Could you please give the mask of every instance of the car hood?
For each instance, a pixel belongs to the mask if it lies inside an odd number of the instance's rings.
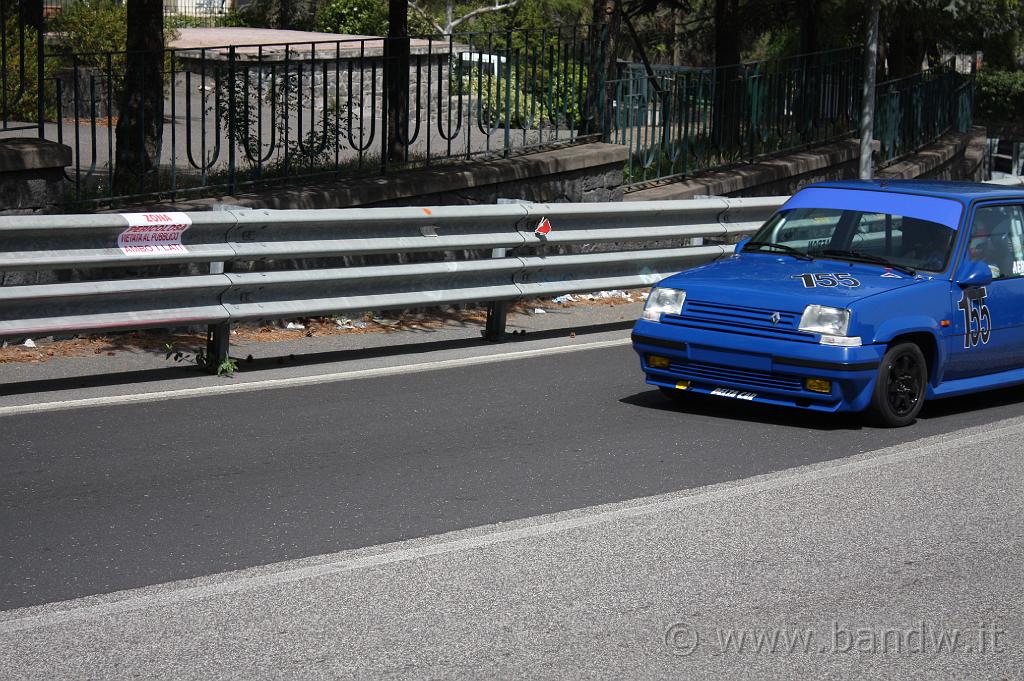
[[[913,276],[897,270],[889,270],[881,266],[826,259],[800,260],[791,257],[762,254],[743,254],[730,257],[666,278],[661,285],[687,290],[687,299],[760,308],[784,309],[799,312],[808,304],[818,304],[846,308],[855,301],[880,293],[906,287],[923,280],[921,276]],[[846,286],[825,275],[845,275]]]

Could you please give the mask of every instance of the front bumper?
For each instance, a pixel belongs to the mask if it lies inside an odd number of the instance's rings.
[[[689,392],[721,395],[757,402],[830,412],[843,411],[863,411],[869,404],[878,366],[885,351],[885,346],[838,347],[719,331],[688,328],[640,319],[634,326],[632,339],[649,384],[669,388],[684,384]],[[807,390],[804,381],[809,378],[831,380],[831,392],[826,394]],[[671,364],[666,368],[654,368],[647,363],[649,354],[668,358]]]

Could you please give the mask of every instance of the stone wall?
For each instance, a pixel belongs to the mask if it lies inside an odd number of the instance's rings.
[[[513,198],[539,202],[617,202],[623,199],[623,170],[627,155],[626,148],[619,145],[593,143],[569,146],[520,156],[403,172],[380,177],[342,180],[316,185],[270,189],[257,193],[152,205],[153,209],[190,211],[211,209],[215,205],[226,204],[246,207],[280,209],[301,208],[305,209],[411,205],[415,206],[493,204],[499,198]]]
[[[975,126],[966,133],[949,133],[933,144],[922,149],[907,159],[879,171],[877,176],[894,179],[911,179],[915,178],[950,180],[982,181],[986,179],[985,158],[987,144],[986,128]]]
[[[858,178],[859,168],[859,140],[849,139],[825,146],[785,155],[759,162],[701,174],[683,181],[629,191],[624,196],[625,201],[638,201],[672,199],[689,199],[705,195],[743,197],[790,195],[810,183]],[[966,133],[949,133],[901,162],[877,171],[876,177],[899,178],[926,178],[977,181],[984,179],[985,129],[976,126]]]
[[[0,215],[10,215],[57,212],[57,207],[64,201],[69,183],[64,174],[64,170],[71,162],[71,150],[68,146],[50,141],[33,138],[13,138],[0,140]]]

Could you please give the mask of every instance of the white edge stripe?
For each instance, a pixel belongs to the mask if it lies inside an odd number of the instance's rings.
[[[381,367],[326,374],[208,386],[135,394],[128,394],[0,407],[0,417],[58,411],[97,406],[107,406],[249,392],[268,389],[288,388],[368,378],[415,373],[514,360],[631,344],[630,338],[617,339],[509,352],[404,365]]]

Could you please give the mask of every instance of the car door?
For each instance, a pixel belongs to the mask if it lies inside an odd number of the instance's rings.
[[[1019,204],[981,205],[975,209],[971,225],[967,252],[959,267],[960,276],[976,261],[986,262],[994,279],[987,286],[952,287],[951,332],[946,338],[949,359],[944,379],[955,379],[994,373],[1024,366],[1024,208]]]

